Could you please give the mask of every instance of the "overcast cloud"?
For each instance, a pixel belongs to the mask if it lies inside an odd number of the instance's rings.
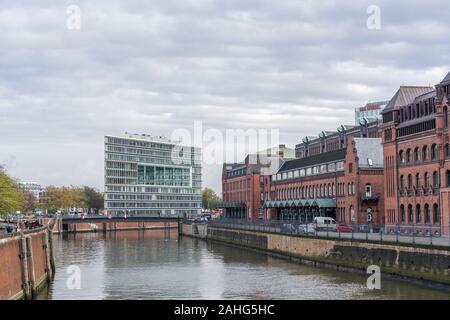
[[[400,84],[435,85],[450,71],[450,24],[449,20],[450,2],[443,0],[362,1],[176,0],[150,1],[38,1],[10,1],[0,0],[0,161],[12,175],[22,180],[39,182],[44,185],[91,185],[103,190],[103,135],[131,132],[170,136],[176,128],[192,128],[194,120],[202,120],[205,127],[222,129],[231,128],[279,128],[281,141],[292,147],[306,134],[312,135],[324,130],[334,130],[341,124],[354,124],[354,109],[369,101],[390,99]],[[203,184],[220,191],[221,166],[205,166]],[[67,7],[74,4],[81,8],[81,30],[70,30],[66,27]],[[368,30],[366,8],[373,3],[381,8],[381,30]]]

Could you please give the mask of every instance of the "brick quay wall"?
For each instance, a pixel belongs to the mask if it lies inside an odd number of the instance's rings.
[[[0,300],[15,299],[31,299],[37,295],[40,291],[48,285],[54,273],[54,262],[52,238],[52,234],[48,228],[43,227],[38,229],[27,231],[22,234],[17,233],[0,235],[0,285]]]
[[[450,248],[401,245],[394,243],[381,243],[339,239],[323,239],[305,236],[279,234],[275,233],[241,230],[208,225],[207,236],[207,241],[216,241],[228,244],[260,251],[283,258],[287,258],[299,262],[321,267],[326,267],[365,274],[368,266],[373,265],[379,266],[383,276],[443,289],[450,290]]]

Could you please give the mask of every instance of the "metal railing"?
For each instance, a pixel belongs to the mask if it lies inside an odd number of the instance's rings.
[[[225,218],[211,221],[207,224],[214,226],[252,231],[268,232],[292,235],[301,235],[322,238],[328,238],[349,239],[367,241],[405,243],[409,244],[428,245],[443,246],[450,247],[450,223],[448,226],[425,224],[345,224],[329,225],[313,223],[306,224],[297,221],[285,220],[256,221]]]

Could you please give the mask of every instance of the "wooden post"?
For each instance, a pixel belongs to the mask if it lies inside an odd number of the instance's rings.
[[[51,231],[49,229],[48,236],[48,242],[50,257],[50,261],[52,273],[54,274],[56,270],[55,263],[54,251],[53,240],[53,235]]]
[[[31,299],[31,295],[29,283],[28,265],[27,252],[26,240],[22,235],[19,241],[19,249],[20,251],[19,258],[21,261],[22,286],[22,287],[24,299]]]
[[[47,280],[50,282],[51,280],[52,275],[51,258],[50,248],[49,241],[49,236],[47,232],[45,232],[44,235],[44,243],[43,247],[45,254],[45,258]]]
[[[30,298],[32,298],[35,294],[35,285],[36,281],[35,274],[34,262],[32,246],[32,240],[31,236],[26,236],[25,238],[26,248],[27,266],[28,270],[29,282]]]

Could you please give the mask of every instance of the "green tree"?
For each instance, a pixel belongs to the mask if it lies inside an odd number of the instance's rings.
[[[97,214],[99,209],[100,210],[104,209],[104,198],[103,193],[100,192],[94,188],[93,188],[86,186],[84,188],[84,194],[86,202],[88,208],[94,208],[96,212]]]
[[[74,207],[77,208],[86,208],[87,204],[85,194],[83,188],[70,186],[70,187],[63,186],[63,187],[48,186],[44,191],[43,196],[43,207],[50,212],[54,212],[59,209],[63,210]]]
[[[205,209],[209,210],[213,210],[217,209],[218,206],[221,201],[221,199],[215,192],[215,191],[210,188],[204,188],[202,192],[202,207]]]
[[[13,213],[18,210],[23,210],[26,206],[26,198],[19,188],[17,182],[8,176],[4,169],[0,166],[0,215],[2,216]]]

